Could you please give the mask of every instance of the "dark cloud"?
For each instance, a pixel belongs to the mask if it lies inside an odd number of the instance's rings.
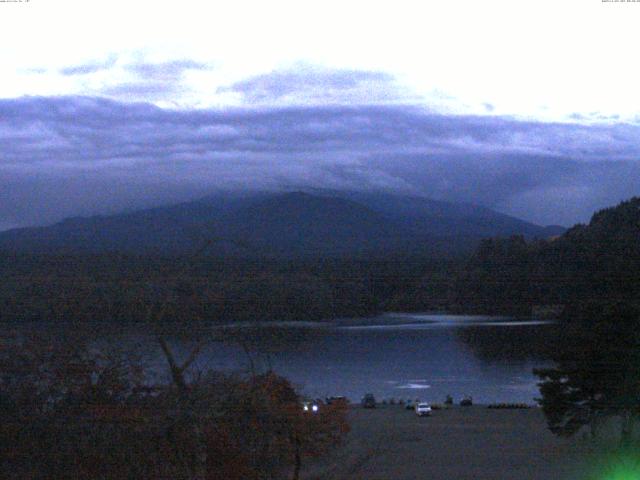
[[[7,226],[48,223],[69,215],[111,212],[197,197],[218,189],[275,189],[283,186],[387,190],[420,194],[440,199],[475,202],[542,223],[569,223],[586,220],[593,210],[640,192],[640,127],[626,124],[586,125],[541,123],[489,116],[439,116],[417,108],[391,106],[282,108],[278,109],[165,110],[146,103],[125,104],[102,98],[85,97],[25,98],[0,101],[0,225]]]

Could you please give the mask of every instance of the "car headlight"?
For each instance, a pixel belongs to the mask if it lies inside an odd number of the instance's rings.
[[[313,405],[312,408],[312,410],[315,414],[318,410],[318,406],[317,405]]]

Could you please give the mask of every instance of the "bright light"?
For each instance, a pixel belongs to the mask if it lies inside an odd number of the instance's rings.
[[[611,452],[595,458],[590,462],[592,464],[590,469],[593,473],[586,477],[585,480],[636,480],[640,479],[640,456],[632,447],[631,449]]]
[[[638,74],[635,50],[637,43],[638,3],[573,0],[542,0],[522,3],[500,0],[444,2],[422,2],[402,0],[391,2],[345,2],[334,0],[301,2],[292,0],[217,2],[186,1],[166,4],[146,0],[99,2],[61,0],[54,2],[28,2],[3,6],[0,18],[0,40],[9,47],[0,52],[1,98],[28,95],[103,95],[126,101],[137,100],[183,107],[244,105],[248,99],[224,91],[225,85],[302,63],[331,69],[362,70],[390,73],[417,102],[446,112],[510,114],[555,120],[577,113],[619,114],[622,118],[634,118],[639,112]],[[155,64],[189,59],[207,67],[188,71],[171,79],[177,83],[163,98],[142,91],[130,66],[139,62]],[[85,66],[83,74],[64,75],[65,69]],[[122,92],[126,85],[136,87]]]

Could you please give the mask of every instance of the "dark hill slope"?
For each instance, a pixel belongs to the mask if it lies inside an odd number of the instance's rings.
[[[382,213],[391,218],[395,218],[405,226],[418,233],[442,237],[464,237],[479,238],[516,235],[522,235],[526,238],[546,238],[564,232],[563,227],[541,227],[514,217],[497,212],[487,208],[466,203],[452,203],[434,200],[422,197],[375,193],[354,193],[345,194],[349,198]]]
[[[519,234],[529,237],[544,237],[549,233],[544,228],[480,207],[452,204],[416,197],[351,193],[314,195],[301,192],[214,196],[177,205],[117,215],[69,219],[48,227],[18,229],[0,233],[0,250],[29,252],[83,252],[98,253],[109,251],[150,254],[179,254],[191,252],[210,238],[222,238],[211,246],[210,253],[237,256],[270,256],[274,257],[323,256],[411,255],[438,256],[470,252],[482,237]]]
[[[456,288],[458,303],[484,311],[529,313],[532,306],[577,303],[593,301],[630,301],[637,302],[640,297],[640,198],[633,198],[615,207],[596,212],[588,225],[576,225],[554,240],[527,243],[521,238],[487,240],[483,241],[462,275]]]
[[[227,237],[242,240],[259,251],[275,255],[314,255],[320,252],[324,255],[336,255],[365,254],[369,252],[393,251],[402,246],[404,233],[395,221],[361,204],[340,198],[322,197],[297,192],[277,196],[263,200],[226,216],[219,227]]]

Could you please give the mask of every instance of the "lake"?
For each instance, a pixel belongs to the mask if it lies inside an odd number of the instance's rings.
[[[286,376],[308,397],[319,398],[341,394],[356,402],[367,392],[373,393],[377,399],[418,399],[441,403],[449,393],[457,401],[464,395],[471,395],[476,403],[505,402],[533,402],[538,393],[533,368],[548,365],[544,358],[544,347],[555,326],[550,322],[522,320],[504,317],[390,313],[370,318],[345,319],[327,324],[303,322],[299,324],[272,324],[267,328],[257,330],[246,325],[230,327],[220,330],[221,336],[240,340],[212,344],[203,349],[194,365],[196,371],[201,372],[209,370],[246,371],[251,368],[258,372],[271,368],[277,373]],[[164,361],[152,337],[122,332],[129,340],[148,348],[154,371],[166,374]],[[191,341],[170,336],[172,345],[179,357],[186,357]]]
[[[343,395],[356,402],[366,393],[373,393],[377,399],[419,399],[432,402],[443,402],[447,395],[452,395],[457,402],[463,395],[471,395],[476,403],[509,402],[533,403],[538,394],[533,368],[546,366],[549,346],[557,328],[555,323],[505,317],[431,314],[386,313],[375,317],[339,320],[325,323],[303,322],[284,322],[264,324],[236,324],[225,326],[163,326],[164,334],[178,360],[185,359],[198,339],[215,337],[217,341],[207,342],[190,370],[195,375],[214,370],[229,372],[263,372],[270,368],[289,379],[306,397],[315,398]],[[139,355],[146,365],[150,383],[169,382],[168,368],[155,336],[157,329],[141,326],[100,325],[86,328],[97,346],[108,344]],[[51,324],[21,324],[15,330],[44,332],[55,335],[56,331],[85,330],[79,326],[52,328]]]

